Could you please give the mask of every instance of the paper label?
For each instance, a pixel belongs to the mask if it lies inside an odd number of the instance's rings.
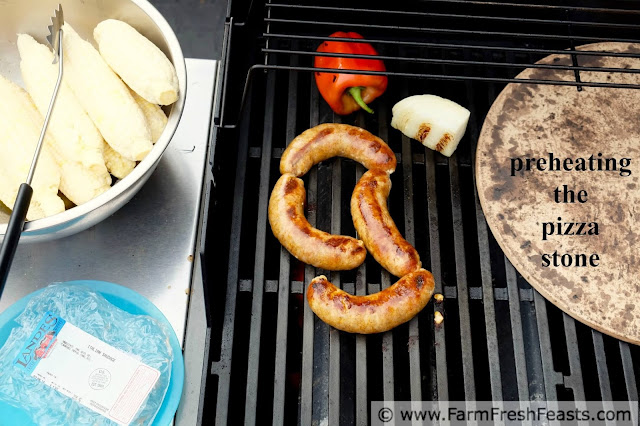
[[[35,378],[86,407],[121,425],[128,425],[136,414],[160,376],[159,371],[144,364],[127,354],[111,346],[51,313],[47,312],[34,331],[16,358],[14,364]]]

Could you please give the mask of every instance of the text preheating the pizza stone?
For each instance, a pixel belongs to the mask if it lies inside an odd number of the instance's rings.
[[[511,157],[510,162],[510,177],[523,176],[527,173],[550,172],[570,172],[574,173],[591,172],[615,173],[623,178],[631,176],[632,172],[629,168],[632,159],[627,157],[622,158],[606,157],[601,153],[593,154],[588,157],[560,158],[551,153],[540,157]],[[558,216],[551,218],[543,218],[541,224],[541,239],[546,242],[550,236],[581,236],[585,237],[599,235],[600,230],[598,221],[584,222],[576,218],[564,218]],[[543,253],[541,259],[542,267],[598,267],[601,259],[598,253],[560,253],[556,250],[552,253]],[[586,189],[571,187],[563,183],[552,190],[552,196],[555,203],[560,204],[583,204],[587,202],[589,195]]]

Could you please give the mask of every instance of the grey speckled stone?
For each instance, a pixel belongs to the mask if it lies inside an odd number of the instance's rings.
[[[227,0],[149,0],[163,15],[175,32],[181,44],[184,57],[210,59],[220,59],[224,29],[224,22],[227,4]]]

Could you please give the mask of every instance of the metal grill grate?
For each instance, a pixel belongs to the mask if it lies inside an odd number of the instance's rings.
[[[244,89],[240,110],[244,105],[250,83],[259,70],[333,71],[313,67],[313,57],[318,55],[316,48],[333,32],[337,30],[360,32],[365,38],[359,41],[374,44],[387,66],[386,72],[354,70],[354,74],[381,74],[401,78],[457,81],[524,82],[515,76],[526,67],[562,72],[525,81],[545,84],[577,86],[579,91],[584,86],[638,89],[640,85],[585,80],[583,72],[639,73],[640,69],[614,68],[581,65],[582,58],[608,56],[640,58],[640,52],[626,53],[588,49],[576,51],[576,46],[598,42],[639,42],[640,10],[632,0],[569,2],[564,5],[550,4],[526,4],[490,1],[436,0],[409,2],[391,11],[388,4],[351,2],[347,8],[338,0],[325,1],[320,4],[308,1],[301,4],[284,0],[268,0],[264,6],[264,16],[253,26],[263,28],[255,35],[261,39],[263,60],[250,66],[247,74],[237,77],[243,79]],[[540,59],[551,54],[566,55],[572,63],[534,64]],[[221,117],[218,125],[234,126]],[[340,56],[366,58],[370,56],[340,54]],[[227,21],[230,33],[236,24]],[[287,62],[294,56],[298,58],[295,64]],[[573,79],[566,78],[566,72],[573,73]],[[351,39],[334,38],[339,41],[355,41]],[[442,72],[442,65],[447,65],[447,73]],[[337,56],[330,52],[322,56]]]
[[[586,400],[638,400],[637,376],[640,366],[640,350],[601,334],[575,321],[544,300],[523,279],[504,256],[488,229],[478,200],[473,178],[477,137],[486,113],[505,81],[512,79],[510,67],[484,65],[495,62],[496,51],[507,63],[532,62],[551,51],[571,47],[554,45],[558,40],[546,39],[543,47],[519,41],[512,51],[509,40],[485,50],[450,49],[431,33],[401,34],[391,45],[404,57],[410,57],[415,46],[419,53],[438,51],[439,63],[428,64],[438,77],[455,75],[460,68],[453,60],[475,60],[482,78],[434,84],[428,80],[391,79],[386,95],[374,103],[375,115],[334,116],[319,96],[310,72],[306,72],[307,55],[286,53],[304,51],[318,42],[304,32],[287,40],[276,36],[284,26],[295,26],[306,20],[305,13],[342,12],[331,7],[266,4],[265,67],[282,71],[256,74],[247,91],[245,108],[237,128],[217,128],[214,170],[215,192],[209,214],[204,256],[212,317],[211,366],[205,397],[204,419],[215,419],[216,424],[321,424],[367,424],[371,400]],[[393,331],[376,336],[353,336],[333,330],[313,315],[304,297],[307,282],[324,271],[300,264],[272,236],[267,219],[268,196],[279,175],[278,163],[286,144],[305,129],[324,122],[343,121],[368,129],[387,141],[398,157],[398,168],[392,176],[390,211],[407,240],[414,244],[436,280],[436,291],[446,295],[441,306],[432,301],[418,317]],[[472,110],[468,130],[455,155],[449,159],[424,148],[388,127],[392,105],[404,96],[427,92],[450,98]],[[316,166],[305,178],[308,220],[327,232],[355,235],[348,207],[352,188],[364,170],[349,160],[334,159]],[[625,32],[629,15],[637,19],[637,11],[616,12],[582,7],[530,6],[530,25],[543,27],[534,13],[570,13],[556,25],[571,23],[575,35],[596,36],[573,28],[578,21],[600,22],[611,15],[611,25],[583,25],[589,29],[615,28]],[[330,281],[355,294],[375,293],[395,281],[370,258],[357,270],[331,274]],[[412,61],[398,61],[392,71],[397,78],[410,73]],[[505,32],[512,21],[499,18],[489,35]],[[441,327],[433,327],[433,311],[442,310],[446,319]],[[441,0],[427,3],[455,7],[463,2]],[[493,3],[464,2],[482,8],[496,8]],[[334,30],[318,20],[317,25],[322,33]],[[391,16],[384,25],[395,28],[398,21]],[[409,10],[396,15],[425,17]],[[226,74],[241,74],[232,67]],[[411,41],[414,36],[430,42]]]
[[[265,55],[265,69],[287,69],[284,65],[269,65],[269,56],[302,56],[305,60],[296,68],[313,72],[311,57],[319,56],[315,49],[334,29],[367,32],[363,42],[374,43],[379,49],[383,60],[387,63],[389,71],[379,73],[391,76],[448,80],[474,80],[504,82],[523,82],[514,77],[523,67],[574,71],[575,81],[565,81],[559,78],[537,79],[535,83],[586,86],[599,86],[640,89],[640,85],[590,82],[581,81],[580,71],[638,73],[640,69],[611,68],[579,66],[578,61],[579,56],[622,56],[638,58],[640,53],[601,52],[588,49],[577,54],[574,49],[576,45],[598,42],[637,42],[639,25],[631,20],[627,24],[609,20],[631,19],[637,20],[640,14],[637,10],[572,7],[437,0],[415,11],[291,4],[267,2],[267,31],[263,34],[267,46],[261,50]],[[571,65],[555,64],[536,64],[525,61],[531,52],[545,56],[553,53],[570,56],[573,60]],[[414,55],[411,48],[450,49],[461,57],[447,58],[430,55]],[[301,40],[306,42],[303,48],[284,47],[278,48],[272,45],[285,40]],[[488,68],[507,68],[509,75],[505,77],[492,77],[485,74]],[[375,56],[322,53],[321,56],[371,58]],[[413,69],[409,72],[400,69],[402,63],[409,63]],[[438,66],[451,65],[447,74],[439,72]],[[486,49],[494,56],[488,59],[481,58]],[[473,43],[462,42],[459,38],[473,38]],[[507,54],[515,55],[507,60],[499,57]],[[344,41],[353,41],[347,38],[335,38]],[[498,27],[500,31],[485,28]],[[359,73],[373,74],[370,70]],[[613,31],[619,36],[611,37]]]

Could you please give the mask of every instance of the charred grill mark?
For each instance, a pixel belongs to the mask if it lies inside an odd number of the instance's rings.
[[[396,156],[383,140],[363,129],[352,126],[339,124],[323,124],[304,132],[293,140],[283,155],[281,163],[281,170],[290,171],[299,176],[304,171],[317,162],[325,160],[335,156],[347,157],[361,163],[369,169],[381,169],[387,172],[392,172],[396,166]]]
[[[421,289],[424,283],[424,278],[422,275],[418,275],[415,280],[416,287],[417,289]]]
[[[348,236],[330,234],[315,228],[308,222],[304,212],[304,205],[306,194],[303,181],[289,174],[285,174],[280,177],[273,190],[269,204],[269,222],[274,235],[287,250],[297,259],[323,269],[334,270],[344,270],[356,268],[363,261],[367,254],[362,241]]]
[[[287,215],[291,220],[295,220],[298,218],[298,214],[295,206],[289,206],[286,211]]]
[[[328,280],[327,282],[326,278],[320,277],[316,277],[311,283],[312,289],[317,292],[320,292],[325,291]]]
[[[422,123],[424,124],[421,124],[418,131],[416,135],[416,139],[421,142],[423,142],[427,137],[431,130],[431,126],[426,123]]]
[[[365,248],[361,246],[359,246],[357,247],[351,251],[352,256],[353,255],[357,255],[365,251]]]
[[[325,128],[319,132],[309,141],[307,145],[309,146],[319,142],[320,141],[326,137],[334,132],[334,129],[330,127],[326,128]]]
[[[372,155],[378,156],[378,162],[386,166],[394,163],[395,159],[395,154],[377,137],[371,134],[365,135],[360,135],[360,137],[371,142],[369,144],[369,149]]]
[[[344,298],[339,294],[331,294],[330,296],[329,294],[329,299],[334,308],[339,312],[344,310],[344,305],[342,299]]]
[[[349,251],[349,247],[354,241],[354,239],[350,237],[340,236],[332,236],[323,243],[331,247],[340,249],[342,253]],[[353,250],[350,252],[353,253]]]
[[[293,225],[305,234],[310,236],[314,234],[314,230],[308,222],[302,213],[301,208],[296,207],[302,203],[298,204],[290,205],[286,208],[286,214],[289,219]]]
[[[391,184],[389,176],[385,172],[378,170],[369,170],[361,179],[356,186],[353,197],[354,206],[359,214],[361,223],[357,228],[363,240],[372,254],[381,265],[398,276],[402,276],[419,269],[421,265],[418,254],[414,247],[403,238],[386,208],[386,200],[389,194]]]
[[[323,129],[317,133],[314,137],[307,141],[301,148],[294,152],[289,162],[289,163],[294,165],[298,163],[301,159],[308,155],[308,152],[312,150],[316,144],[320,143],[322,140],[334,132],[334,130],[331,126]]]
[[[284,192],[285,196],[290,194],[294,191],[300,186],[298,181],[294,178],[289,178],[291,179],[288,179],[285,185]]]
[[[370,142],[369,147],[374,153],[378,153],[381,150],[382,146],[382,144],[376,140],[371,140],[371,144]]]
[[[450,133],[445,133],[441,139],[439,141],[436,146],[436,150],[441,153],[451,141],[453,137]]]
[[[429,272],[422,269],[400,279],[393,285],[388,288],[377,293],[365,296],[358,296],[350,294],[338,288],[323,277],[318,277],[311,281],[310,287],[317,294],[309,294],[312,298],[323,301],[329,306],[333,305],[337,309],[342,312],[353,309],[359,312],[367,311],[374,313],[374,308],[386,305],[389,306],[399,304],[401,300],[408,302],[407,298],[416,300],[420,298],[421,294],[425,291],[433,291],[433,284]],[[425,286],[428,282],[432,282],[431,286]]]
[[[307,223],[301,223],[299,227],[301,231],[307,235],[312,236],[313,236],[314,232],[314,229]]]
[[[375,190],[377,187],[377,183],[375,180],[370,182],[365,182],[357,197],[358,206],[366,228],[367,227],[371,234],[375,233],[378,223],[385,235],[393,238],[393,231],[384,219],[384,213],[382,207],[375,201]],[[371,239],[376,239],[372,235]]]
[[[303,203],[294,202],[286,208],[286,215],[294,226],[301,232],[315,239],[320,243],[330,247],[336,248],[345,253],[357,254],[361,253],[364,249],[358,240],[348,236],[336,235],[329,234],[312,227],[304,215],[301,207]],[[351,249],[352,244],[357,246]]]
[[[388,222],[385,218],[390,218],[384,206],[377,202],[376,192],[380,185],[387,196],[389,192],[384,189],[390,183],[383,181],[378,181],[378,179],[387,180],[390,178],[383,172],[379,171],[372,171],[369,179],[365,179],[363,183],[363,189],[359,198],[360,209],[364,214],[365,208],[368,214],[365,221],[371,230],[373,225],[378,222],[386,234],[394,239],[395,229]],[[387,200],[385,195],[384,199]]]
[[[350,297],[346,294],[344,294],[338,299],[340,302],[344,311],[348,311],[352,306],[352,304],[350,300]]]
[[[326,244],[332,247],[339,247],[341,246],[347,241],[346,238],[336,237],[332,237],[326,241]]]

